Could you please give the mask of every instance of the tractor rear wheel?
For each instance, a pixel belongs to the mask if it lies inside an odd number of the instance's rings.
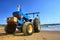
[[[15,33],[16,29],[16,24],[15,26],[12,22],[12,24],[7,24],[6,28],[5,26],[5,31],[7,34],[11,34]]]
[[[26,22],[23,26],[23,32],[25,36],[30,35],[32,35],[33,31],[33,27],[32,23],[28,22]]]
[[[40,32],[40,27],[41,29],[40,24],[40,20],[39,22],[38,18],[35,18],[33,21],[34,28],[34,32]]]

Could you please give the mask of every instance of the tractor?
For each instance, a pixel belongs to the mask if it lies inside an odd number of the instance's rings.
[[[40,32],[40,23],[39,16],[39,12],[32,13],[28,13],[24,14],[20,9],[20,11],[16,11],[12,13],[13,15],[13,17],[8,17],[7,20],[7,24],[5,28],[5,32],[8,34],[14,34],[16,32],[16,28],[17,29],[22,32],[23,32],[25,36],[30,35],[31,35],[35,32]],[[31,15],[29,16],[33,15],[33,19],[29,19],[31,18],[27,15]],[[38,16],[34,18],[35,13],[37,15]]]

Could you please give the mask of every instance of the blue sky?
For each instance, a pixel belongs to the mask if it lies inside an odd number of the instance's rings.
[[[56,23],[60,23],[60,0],[0,0],[0,24],[6,24],[6,18],[12,16],[12,12],[17,11],[17,5],[20,4],[22,5],[22,10],[24,13],[33,12],[40,12],[40,18],[41,24],[47,24]]]

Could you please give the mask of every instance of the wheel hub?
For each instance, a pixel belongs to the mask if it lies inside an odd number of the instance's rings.
[[[28,32],[31,33],[32,31],[32,25],[29,25],[28,28]]]

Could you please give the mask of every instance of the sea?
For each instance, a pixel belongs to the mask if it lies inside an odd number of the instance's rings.
[[[41,26],[40,31],[60,31],[60,25],[49,25],[47,26]],[[6,27],[4,26],[0,26],[1,27]],[[0,29],[1,29],[1,28],[0,27]]]
[[[41,31],[60,31],[60,25],[49,25],[47,26],[41,26]]]

